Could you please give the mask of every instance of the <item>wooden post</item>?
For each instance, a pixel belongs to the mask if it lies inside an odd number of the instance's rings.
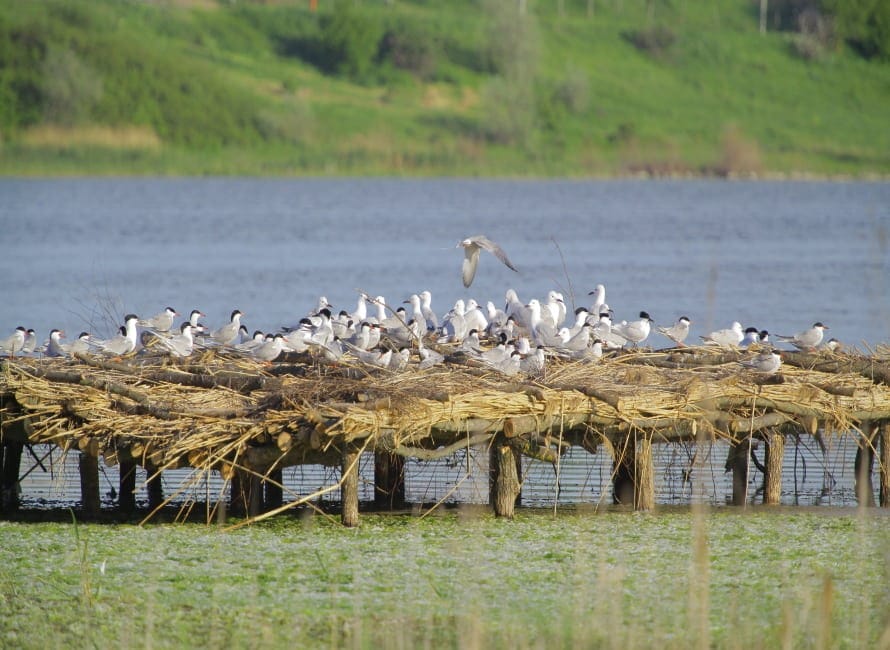
[[[869,422],[862,422],[862,435],[859,439],[854,465],[854,474],[855,490],[859,507],[874,507],[875,505],[872,475],[874,460],[875,427]]]
[[[636,450],[633,436],[626,436],[615,448],[615,456],[613,460],[613,502],[617,504],[630,505],[634,504],[635,488],[635,460]]]
[[[512,446],[506,443],[502,437],[498,436],[491,447],[490,456],[490,503],[497,517],[513,518],[515,511],[516,500],[521,490],[518,476],[516,460]]]
[[[119,479],[118,510],[123,514],[131,514],[135,511],[136,501],[135,496],[137,463],[131,459],[129,460],[122,460],[119,465]]]
[[[765,439],[765,460],[766,472],[764,482],[764,489],[763,504],[777,505],[781,503],[782,473],[784,457],[785,440],[783,432],[778,429],[770,429],[767,433]]]
[[[359,457],[358,450],[348,444],[342,455],[341,468],[341,501],[342,505],[341,522],[345,527],[354,527],[359,525],[359,498],[358,491]]]
[[[890,507],[890,423],[884,422],[880,428],[880,454],[879,459],[880,481],[880,506],[884,508]]]
[[[646,511],[654,509],[655,505],[655,475],[652,448],[652,438],[650,434],[645,434],[640,438],[636,452],[636,476],[634,504],[635,509]]]
[[[24,444],[20,442],[6,441],[0,448],[0,467],[2,471],[0,475],[0,512],[13,512],[19,509],[19,480],[21,460]]]
[[[374,497],[375,504],[379,509],[387,508],[391,510],[397,506],[401,507],[405,502],[404,463],[404,458],[394,453],[386,451],[377,451],[374,455],[375,464],[374,469],[375,484]]]
[[[746,436],[741,441],[732,441],[726,463],[726,467],[727,471],[732,471],[732,505],[739,506],[746,506],[747,498],[750,442],[750,436]]]
[[[279,486],[283,485],[283,470],[279,467],[269,473],[269,481],[263,481],[264,490],[263,509],[267,511],[280,507],[283,503],[283,489]]]
[[[231,511],[233,515],[252,517],[261,513],[262,495],[261,478],[254,474],[237,468],[232,478],[231,487]]]
[[[147,487],[149,504],[149,508],[153,510],[161,505],[164,501],[162,478],[162,474],[158,470],[156,466],[148,462],[145,467],[147,474]]]
[[[83,452],[81,452],[79,460],[79,470],[81,485],[81,501],[83,514],[88,517],[93,517],[99,514],[101,508],[100,503],[100,492],[98,470],[98,458]]]

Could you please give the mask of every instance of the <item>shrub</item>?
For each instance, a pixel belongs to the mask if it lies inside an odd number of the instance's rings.
[[[622,37],[640,51],[656,58],[661,58],[666,55],[675,43],[677,39],[676,34],[668,27],[662,25],[658,25],[651,28],[626,32],[622,32]]]
[[[356,8],[351,1],[342,0],[335,4],[334,12],[323,17],[320,24],[322,48],[326,68],[357,80],[366,79],[376,57],[381,36],[381,27],[373,16]]]
[[[482,87],[480,95],[480,104],[483,112],[482,129],[486,137],[493,142],[506,145],[526,143],[532,132],[535,119],[535,108],[534,95],[530,86],[512,82],[504,77],[496,77]]]
[[[44,99],[44,118],[49,122],[61,125],[72,125],[88,121],[92,110],[100,100],[103,92],[102,80],[99,74],[88,65],[81,61],[75,53],[55,46],[50,46],[43,64],[42,92]]]
[[[440,48],[437,36],[420,25],[405,21],[401,21],[386,30],[379,43],[378,60],[382,62],[387,61],[397,68],[405,70],[422,79],[430,79],[435,76]]]
[[[532,78],[536,71],[539,53],[539,41],[537,27],[532,16],[528,14],[522,15],[518,12],[515,3],[498,0],[487,0],[483,5],[489,24],[487,43],[487,54],[492,71],[503,76],[513,78]]]

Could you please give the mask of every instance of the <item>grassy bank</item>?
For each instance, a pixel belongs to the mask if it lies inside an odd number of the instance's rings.
[[[619,0],[528,2],[528,13],[520,17],[513,2],[458,0],[451,2],[320,2],[317,14],[303,1],[269,3],[62,1],[31,3],[0,0],[0,174],[349,174],[575,176],[630,174],[746,174],[887,175],[890,171],[890,129],[886,129],[886,108],[890,103],[890,64],[862,58],[841,40],[781,31],[758,32],[756,3],[732,0],[641,3]]]
[[[452,513],[428,518],[366,516],[360,529],[346,530],[324,519],[280,519],[269,524],[229,532],[193,525],[136,527],[132,526],[0,523],[0,644],[10,647],[443,647],[477,648],[592,647],[785,647],[886,648],[890,643],[890,563],[887,552],[890,535],[885,516],[863,517],[850,512],[716,511],[698,520],[688,510],[648,515],[613,513],[597,515],[522,513],[512,522]]]

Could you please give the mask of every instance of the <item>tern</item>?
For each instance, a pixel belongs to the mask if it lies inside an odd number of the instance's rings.
[[[649,335],[651,328],[651,324],[653,321],[647,312],[641,311],[639,314],[639,320],[618,324],[612,326],[612,333],[624,338],[635,346],[644,341]]]
[[[192,354],[194,347],[194,342],[192,330],[192,325],[188,322],[181,323],[180,333],[171,337],[156,336],[160,345],[170,354],[175,357],[187,357]]]
[[[822,348],[823,347],[831,352],[837,352],[841,350],[842,346],[841,342],[837,338],[832,338],[822,344]]]
[[[63,345],[63,349],[67,350],[67,353],[72,355],[77,354],[87,354],[90,350],[91,337],[89,333],[84,331],[80,333],[77,339],[76,339],[66,346]]]
[[[270,341],[265,342],[250,352],[250,356],[256,360],[267,364],[272,362],[280,355],[284,348],[284,336],[278,332]]]
[[[462,277],[464,286],[468,288],[472,283],[477,269],[480,252],[484,249],[496,256],[502,263],[515,272],[519,272],[509,259],[504,251],[500,246],[483,235],[477,235],[463,240],[456,246],[465,248],[465,258],[462,265]]]
[[[706,335],[699,337],[707,344],[731,347],[738,346],[744,338],[744,333],[741,324],[737,321],[732,323],[731,328],[718,330]]]
[[[0,342],[0,353],[9,354],[13,355],[21,351],[25,341],[26,333],[26,329],[22,326],[18,326],[12,335]]]
[[[684,341],[688,337],[690,324],[693,322],[686,316],[681,316],[675,324],[668,328],[662,327],[656,327],[657,331],[675,343],[679,347],[685,347]]]
[[[792,336],[785,336],[777,335],[776,338],[780,341],[787,342],[799,349],[809,351],[813,350],[822,342],[824,331],[829,328],[820,322],[816,322],[812,327]]]
[[[131,314],[125,315],[125,325],[120,328],[120,333],[116,336],[110,339],[94,342],[103,353],[113,356],[122,356],[131,353],[136,349],[137,341],[137,328],[138,316]]]
[[[138,321],[138,325],[151,329],[157,332],[165,333],[170,331],[173,326],[174,318],[179,315],[174,308],[167,306],[164,311],[157,314],[148,319]]]
[[[223,325],[210,333],[210,338],[222,345],[232,345],[239,337],[239,332],[241,325],[240,319],[243,315],[239,309],[234,309],[230,316],[230,322]]]
[[[63,331],[58,329],[52,329],[50,332],[50,337],[45,350],[46,357],[63,357],[68,355],[68,351],[61,340],[65,335]]]
[[[744,348],[748,348],[749,346],[762,343],[762,338],[759,331],[756,327],[749,327],[744,330],[744,335],[742,340],[739,344],[739,347]]]
[[[782,360],[779,352],[775,350],[765,350],[753,358],[748,360],[738,362],[743,366],[762,373],[773,374],[777,372],[781,366]]]
[[[444,355],[443,355],[437,351],[424,347],[422,341],[419,344],[418,352],[421,358],[421,361],[418,366],[421,370],[432,367],[444,362]]]
[[[29,328],[26,332],[24,342],[22,346],[21,352],[23,353],[30,354],[34,352],[37,346],[37,338],[35,330]]]

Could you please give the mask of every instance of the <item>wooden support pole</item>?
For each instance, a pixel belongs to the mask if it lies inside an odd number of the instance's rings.
[[[119,480],[118,509],[121,514],[131,514],[135,511],[136,501],[135,496],[137,463],[131,459],[121,460],[119,467]]]
[[[490,503],[497,517],[504,517],[512,519],[514,515],[516,502],[521,490],[517,469],[516,453],[511,445],[507,444],[505,438],[498,436],[491,448],[490,455]]]
[[[726,463],[726,470],[732,472],[732,505],[739,506],[746,506],[748,485],[749,457],[750,447],[751,443],[750,436],[746,437],[731,444]]]
[[[764,482],[764,490],[763,503],[773,505],[781,504],[782,473],[784,458],[785,441],[784,434],[778,429],[772,428],[767,431],[765,438],[765,460],[766,472]]]
[[[253,517],[261,513],[262,495],[261,478],[252,473],[237,468],[232,478],[231,485],[231,511],[233,515]]]
[[[341,472],[342,479],[341,484],[341,501],[342,505],[341,522],[345,527],[356,527],[359,523],[359,499],[358,488],[359,466],[359,454],[357,449],[348,444],[342,455]]]
[[[164,497],[162,479],[162,475],[153,464],[147,462],[146,466],[147,478],[148,478],[147,487],[149,504],[149,508],[153,510],[161,505],[164,501]]]
[[[6,441],[0,448],[0,467],[2,471],[0,475],[0,512],[13,512],[19,509],[19,480],[21,460],[24,444],[16,441]]]
[[[405,501],[404,458],[397,454],[386,451],[377,451],[374,455],[374,480],[375,484],[374,497],[375,504],[379,509],[387,508],[391,510],[404,505]]]
[[[81,501],[83,514],[88,517],[93,517],[99,514],[101,508],[98,466],[98,458],[85,453],[81,453],[79,459],[79,470],[81,485]]]
[[[854,475],[855,491],[859,507],[875,507],[874,488],[872,480],[872,474],[874,463],[874,445],[876,438],[875,427],[869,422],[862,422],[862,435],[859,439],[854,464]]]
[[[283,489],[279,486],[283,485],[283,471],[280,467],[269,472],[269,481],[263,481],[264,491],[263,510],[268,511],[280,507],[283,503]]]
[[[880,506],[884,508],[890,507],[890,423],[884,422],[880,428],[880,454],[879,459],[880,481]]]
[[[652,447],[652,436],[645,434],[639,439],[636,451],[636,475],[634,505],[636,510],[648,511],[655,508],[655,474]]]
[[[626,436],[615,445],[615,456],[613,460],[613,502],[617,504],[634,505],[636,479],[635,475],[636,469],[636,448],[634,436]]]

